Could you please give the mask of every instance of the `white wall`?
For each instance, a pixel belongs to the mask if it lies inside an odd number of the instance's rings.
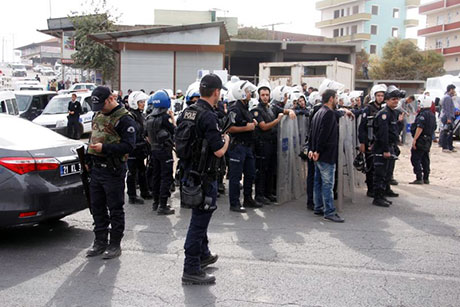
[[[196,81],[197,75],[197,71],[200,69],[208,70],[210,71],[223,69],[223,54],[221,53],[201,52],[203,53],[189,52],[176,52],[176,90],[181,89],[184,93],[190,84]]]
[[[220,27],[213,27],[211,28],[207,28],[176,32],[170,32],[146,35],[142,35],[130,37],[124,37],[117,40],[119,42],[147,43],[154,44],[176,44],[197,45],[219,45],[220,41]]]

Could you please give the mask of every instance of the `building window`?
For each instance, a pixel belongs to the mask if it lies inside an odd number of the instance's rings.
[[[392,37],[396,37],[394,38],[398,37],[398,28],[394,27],[392,29]]]
[[[394,8],[393,11],[393,18],[399,18],[400,12],[398,8]]]
[[[436,49],[441,49],[443,45],[442,42],[442,40],[441,39],[437,39],[436,42]]]
[[[341,9],[341,17],[344,17],[345,15],[345,10],[343,9]]]
[[[334,19],[341,17],[340,16],[340,10],[335,10],[334,13]]]
[[[353,6],[352,10],[353,14],[358,14],[359,12],[359,6]]]
[[[350,7],[348,7],[347,10],[347,16],[350,16]]]
[[[371,35],[377,35],[378,27],[377,25],[371,25]]]
[[[377,52],[377,45],[371,44],[370,47],[370,54],[376,54]]]
[[[446,47],[449,47],[450,45],[450,41],[448,36],[446,39]]]
[[[305,67],[304,68],[304,76],[326,76],[326,66],[307,66]]]
[[[340,36],[344,36],[344,28],[341,28],[340,31]]]
[[[455,62],[458,62],[458,57],[456,57],[455,60]]]
[[[437,16],[437,25],[442,25],[444,23],[443,20],[443,16]]]
[[[339,36],[339,29],[334,29],[333,32],[333,36],[334,38]]]
[[[273,76],[290,76],[291,74],[291,67],[270,67],[270,74]]]
[[[378,15],[379,13],[379,6],[375,5],[372,5],[372,15]]]
[[[353,25],[352,27],[351,25],[351,32],[352,36],[353,34],[357,34],[358,30],[357,32],[357,25]]]

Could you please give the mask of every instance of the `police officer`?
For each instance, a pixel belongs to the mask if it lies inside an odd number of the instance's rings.
[[[229,107],[229,113],[235,112],[235,125],[229,129],[232,141],[229,151],[229,194],[230,210],[236,212],[246,212],[246,207],[260,208],[262,204],[256,202],[252,197],[252,187],[255,176],[255,158],[253,150],[255,143],[255,138],[254,131],[257,123],[248,108],[250,100],[256,91],[256,87],[248,81],[239,81],[232,87],[232,95],[237,101]],[[242,174],[244,174],[243,190],[244,196],[244,201],[242,205],[240,202],[240,182],[242,178]]]
[[[423,96],[420,101],[420,111],[417,115],[415,121],[411,127],[411,131],[413,134],[413,139],[411,151],[411,161],[416,179],[409,184],[429,184],[430,162],[429,152],[432,144],[432,136],[436,128],[436,120],[435,116],[431,110],[432,103],[432,98],[429,96]]]
[[[251,112],[258,124],[256,128],[256,142],[255,147],[256,167],[255,190],[255,201],[267,205],[276,200],[274,188],[275,186],[274,179],[276,174],[274,173],[277,160],[276,154],[277,138],[277,127],[283,116],[280,112],[276,118],[269,106],[270,100],[270,94],[271,90],[268,84],[260,84],[258,87],[259,103]]]
[[[374,185],[373,181],[374,175],[374,158],[371,152],[371,148],[374,142],[373,122],[376,115],[380,110],[385,98],[385,93],[387,89],[386,85],[382,84],[378,84],[373,86],[371,90],[371,102],[363,109],[361,122],[358,128],[358,137],[360,145],[359,151],[365,154],[366,164],[366,173],[367,195],[369,197],[374,197]]]
[[[127,189],[130,204],[144,204],[143,200],[137,197],[136,188],[136,182],[138,182],[141,193],[141,197],[144,199],[153,199],[148,189],[146,174],[145,159],[149,153],[148,146],[145,139],[145,134],[144,127],[145,121],[143,113],[146,101],[149,98],[146,94],[139,91],[135,91],[130,94],[128,98],[128,102],[130,107],[130,112],[133,116],[136,122],[136,147],[133,152],[129,155],[128,162]]]
[[[126,168],[127,155],[134,149],[136,137],[135,121],[126,109],[120,106],[112,95],[110,89],[99,85],[92,93],[92,98],[93,109],[96,113],[92,122],[92,131],[87,160],[91,178],[90,185],[91,211],[94,221],[95,242],[87,254],[89,258],[103,253],[103,259],[109,259],[121,255],[120,243],[123,236],[125,225],[124,209],[123,211]],[[110,225],[110,243],[108,243],[109,227]]]
[[[167,203],[170,196],[170,188],[173,182],[173,166],[174,160],[172,155],[174,130],[175,126],[174,112],[169,109],[171,105],[171,100],[168,94],[165,90],[159,90],[152,95],[150,101],[153,105],[153,111],[149,116],[146,121],[148,137],[151,147],[151,151],[152,176],[152,186],[153,202],[152,209],[159,215],[167,215],[174,214],[175,210],[170,207]]]
[[[67,133],[69,138],[75,139],[79,139],[79,132],[80,124],[79,119],[82,112],[82,108],[80,103],[77,99],[77,95],[73,92],[71,100],[68,104],[68,113],[67,120],[68,118],[67,129]]]
[[[226,173],[226,160],[224,159],[219,159],[218,170],[218,190],[219,194],[224,194],[225,192],[224,178]],[[217,104],[216,109],[215,108],[217,114],[220,127],[222,127],[223,122],[224,122],[227,117],[227,102],[222,99],[220,99]]]
[[[390,196],[394,197],[399,196],[391,190],[389,184],[392,174],[391,170],[397,154],[399,150],[397,147],[399,136],[397,123],[398,119],[395,110],[401,97],[401,92],[394,86],[389,86],[385,94],[386,107],[378,112],[374,120],[373,124],[375,135],[375,141],[372,147],[372,152],[374,156],[374,197],[373,204],[377,206],[388,207],[392,202],[387,200],[385,196]]]
[[[288,100],[288,88],[285,86],[279,86],[274,89],[273,94],[273,99],[271,103],[271,107],[272,111],[276,118],[277,116],[278,118],[278,114],[282,113],[285,115],[290,115],[288,116],[292,119],[296,119],[296,115],[294,111],[289,109],[286,109],[285,106]]]
[[[213,212],[216,208],[217,188],[216,174],[217,170],[206,167],[205,182],[204,188],[205,202],[210,202],[205,206],[201,206],[197,208],[193,208],[189,227],[184,245],[185,253],[184,270],[182,278],[182,282],[188,284],[204,284],[215,282],[215,277],[203,271],[203,268],[217,261],[218,256],[210,252],[208,245],[207,229]],[[202,142],[206,139],[208,157],[222,158],[228,149],[229,141],[228,135],[222,136],[219,130],[217,116],[214,110],[220,97],[220,92],[223,87],[221,79],[216,74],[209,74],[202,78],[200,84],[200,90],[201,98],[195,103],[201,111],[200,116],[186,116],[190,120],[196,120],[196,126],[197,138]],[[200,157],[192,157],[195,166]]]

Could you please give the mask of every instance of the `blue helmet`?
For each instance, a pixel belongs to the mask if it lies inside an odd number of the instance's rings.
[[[168,94],[165,90],[159,90],[154,93],[154,94],[150,96],[147,102],[149,105],[152,104],[154,108],[170,108],[171,104],[171,100]]]
[[[190,100],[194,97],[196,97],[200,98],[200,93],[196,91],[192,91],[194,92],[188,93],[190,94],[186,96],[186,101],[192,101]]]

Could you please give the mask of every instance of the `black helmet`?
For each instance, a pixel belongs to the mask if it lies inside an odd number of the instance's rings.
[[[359,152],[357,156],[355,158],[353,162],[353,166],[354,166],[356,170],[361,172],[366,173],[366,166],[364,154],[361,152]]]
[[[393,98],[405,98],[406,94],[407,93],[403,90],[399,90],[396,86],[392,85],[390,85],[385,93],[385,100],[387,100]]]

